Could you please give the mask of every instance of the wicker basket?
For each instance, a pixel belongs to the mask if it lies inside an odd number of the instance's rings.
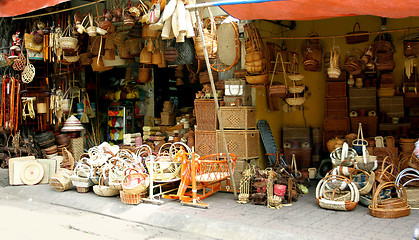
[[[296,106],[304,104],[304,103],[306,99],[303,97],[295,97],[291,98],[285,98],[285,100],[288,104],[292,106]]]
[[[78,42],[79,41],[75,38],[71,37],[60,37],[58,40],[60,47],[64,50],[68,50],[72,51],[76,49]]]
[[[128,194],[138,194],[142,192],[146,191],[149,184],[149,178],[148,174],[139,172],[137,169],[132,168],[128,168],[125,172],[125,176],[121,184],[122,186],[122,191],[123,191]]]
[[[392,182],[396,180],[396,174],[395,176],[396,167],[395,165],[391,163],[388,156],[383,160],[382,164],[381,169],[376,170],[376,181],[382,183],[388,182]]]
[[[235,107],[225,106],[220,108],[222,117],[223,124],[225,129],[255,129],[256,127],[256,108],[254,107],[247,106]]]
[[[59,169],[49,180],[49,184],[51,187],[52,188],[57,191],[62,192],[66,190],[71,189],[73,185],[72,186],[71,175],[74,173],[70,170],[66,169]]]
[[[261,75],[247,75],[245,76],[246,80],[248,83],[253,85],[266,84],[268,80],[268,74],[263,74]]]
[[[115,196],[119,194],[119,190],[114,188],[112,188],[109,186],[103,185],[103,177],[101,177],[99,183],[99,185],[94,185],[93,188],[94,193],[100,196],[105,196],[103,197],[111,196]]]
[[[146,196],[146,192],[139,193],[133,194],[125,193],[122,189],[120,192],[120,198],[122,203],[129,204],[140,204],[141,202],[141,198],[147,197]]]
[[[316,191],[316,196],[317,202],[319,206],[326,209],[346,211],[350,211],[354,209],[357,205],[359,200],[359,192],[355,184],[345,177],[341,176],[333,175],[329,175],[324,178],[317,184]],[[341,201],[335,200],[333,194],[329,200],[325,194],[327,182],[334,179],[342,180],[346,182],[349,187],[350,191],[350,198],[348,202],[345,198]]]
[[[382,218],[395,218],[402,217],[410,215],[411,207],[407,203],[407,196],[406,189],[402,185],[398,186],[393,182],[388,182],[384,183],[381,183],[377,188],[373,196],[372,201],[372,205],[369,206],[370,215],[375,217]],[[398,194],[398,198],[396,199],[393,198],[385,200],[388,204],[381,204],[384,202],[379,198],[379,194],[383,189],[387,189],[389,188],[395,188]]]
[[[90,187],[84,187],[76,186],[76,191],[79,193],[86,193],[90,191]]]
[[[197,130],[216,130],[218,127],[218,123],[215,105],[215,103],[213,99],[196,99],[194,103],[195,110],[196,116]]]

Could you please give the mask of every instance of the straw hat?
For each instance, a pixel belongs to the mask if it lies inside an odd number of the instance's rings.
[[[84,130],[84,129],[81,123],[75,116],[72,116],[68,118],[64,124],[64,127],[60,130],[63,132],[81,131]]]

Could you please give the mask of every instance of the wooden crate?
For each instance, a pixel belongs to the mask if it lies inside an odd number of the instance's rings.
[[[347,95],[346,86],[347,88],[347,83],[345,82],[326,82],[326,97],[333,97],[331,98],[338,97],[346,97]]]
[[[284,149],[284,154],[285,160],[290,167],[291,165],[292,159],[292,155],[295,154],[295,157],[298,169],[306,169],[311,167],[311,159],[312,149],[310,148],[288,148]]]
[[[386,116],[391,117],[404,117],[404,100],[403,96],[395,96],[393,97],[380,97],[379,100],[379,105],[380,113],[386,113]]]
[[[195,150],[198,155],[203,156],[211,154],[215,154],[219,152],[217,152],[216,135],[216,131],[199,130],[195,130]]]
[[[323,127],[325,131],[344,131],[346,132],[350,131],[350,122],[348,117],[344,117],[346,118],[324,118],[324,127]]]
[[[214,130],[218,129],[218,123],[215,105],[215,103],[213,99],[196,99],[194,103],[195,109],[196,118],[197,126],[197,130]]]
[[[224,130],[228,148],[230,153],[236,154],[238,159],[244,159],[259,158],[259,143],[260,139],[258,130]],[[223,138],[220,130],[216,130],[217,138],[217,152],[225,152],[225,148]]]
[[[349,91],[349,111],[355,110],[359,110],[364,109],[368,111],[372,110],[377,111],[376,92],[377,92],[375,87],[366,87],[364,88],[350,88]]]
[[[378,117],[376,116],[362,116],[358,117],[351,117],[350,120],[351,128],[351,132],[356,133],[357,133],[359,125],[359,123],[362,123],[362,127],[364,135],[364,137],[374,137],[377,135],[378,123]]]
[[[325,117],[337,117],[335,118],[347,117],[348,115],[348,106],[347,99],[346,97],[343,97],[339,98],[325,98]]]
[[[256,109],[255,107],[245,106],[241,106],[233,107],[223,106],[225,107],[220,107],[222,120],[224,128],[227,129],[255,129],[256,127]]]

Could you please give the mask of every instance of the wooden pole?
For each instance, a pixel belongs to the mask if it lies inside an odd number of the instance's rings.
[[[217,113],[217,116],[221,133],[222,138],[224,143],[224,148],[227,158],[228,167],[230,175],[233,191],[235,200],[237,198],[236,186],[235,184],[234,177],[232,169],[231,161],[228,148],[224,130],[219,103],[218,102],[218,98],[212,73],[211,65],[210,64],[207,49],[205,43],[205,39],[202,28],[202,23],[200,17],[200,15],[198,9],[194,9],[195,12],[198,25],[198,29],[201,39],[202,46],[204,54],[206,64],[210,81],[216,109]]]

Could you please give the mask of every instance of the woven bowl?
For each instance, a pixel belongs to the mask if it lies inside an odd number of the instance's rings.
[[[255,76],[250,75],[246,75],[246,81],[250,84],[265,84],[267,82],[268,78],[268,74],[263,74],[261,75],[253,75]]]
[[[294,98],[285,98],[285,100],[289,105],[294,106],[302,105],[305,101],[305,98],[303,97],[296,97]]]
[[[78,42],[79,41],[75,38],[71,37],[62,37],[58,39],[58,41],[60,45],[63,50],[72,50],[76,49]]]
[[[304,75],[302,74],[289,74],[288,77],[290,80],[295,81],[300,81],[304,79]]]
[[[289,86],[288,88],[288,92],[291,93],[300,93],[304,91],[305,87],[305,85],[301,85],[299,86]]]

